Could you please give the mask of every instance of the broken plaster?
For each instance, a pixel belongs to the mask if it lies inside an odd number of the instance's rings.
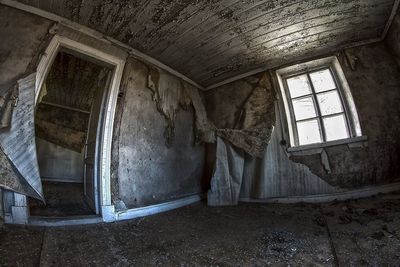
[[[320,157],[321,163],[326,173],[329,174],[332,172],[330,165],[329,160],[328,154],[326,153],[325,149],[321,148],[314,148],[316,149],[312,149],[300,151],[296,151],[290,152],[289,156],[309,156],[311,155],[320,154]]]
[[[196,143],[203,141],[208,142],[213,142],[215,138],[212,133],[213,127],[208,121],[206,111],[200,95],[197,88],[184,82],[180,79],[162,70],[157,69],[153,67],[149,67],[147,83],[147,87],[153,91],[153,99],[157,104],[157,108],[164,117],[167,123],[164,133],[166,147],[171,147],[175,134],[174,132],[176,116],[180,109],[182,108],[186,110],[191,104],[195,111],[195,121]]]

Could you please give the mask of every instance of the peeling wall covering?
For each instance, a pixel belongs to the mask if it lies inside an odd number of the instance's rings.
[[[128,62],[120,90],[115,124],[112,157],[112,181],[113,199],[117,206],[127,208],[147,205],[202,192],[206,190],[203,180],[203,170],[205,157],[204,144],[196,144],[196,140],[200,139],[194,129],[202,129],[206,124],[204,107],[201,107],[202,99],[196,89],[185,83],[181,83],[191,103],[186,102],[186,110],[180,108],[175,115],[175,136],[170,148],[165,147],[164,129],[167,125],[164,117],[159,111],[147,83],[150,66],[131,58]],[[70,38],[119,57],[127,57],[127,52],[108,43],[72,30],[62,25],[57,25],[56,32],[61,35]],[[20,41],[21,35],[15,36],[15,42],[8,42],[4,49],[9,49],[19,43],[18,49],[28,48],[32,51],[43,51],[37,47],[30,48],[36,39],[29,34],[23,34],[29,41],[24,40]],[[7,12],[13,12],[14,18],[20,18],[21,22],[26,21],[34,23],[37,18],[33,15],[7,8]],[[8,58],[16,64],[20,61],[29,63],[34,55],[30,57],[26,55],[19,58],[17,54],[14,58]],[[45,38],[51,25],[50,22],[43,27],[42,32],[36,31],[37,39]],[[168,79],[172,79],[168,73],[163,73]],[[26,27],[16,25],[15,33],[19,31],[18,27]],[[11,38],[12,34],[8,32],[7,36]]]
[[[2,150],[12,164],[15,175],[21,177],[22,182],[19,183],[22,185],[28,185],[23,191],[19,191],[13,188],[14,191],[31,196],[40,200],[44,200],[41,181],[37,160],[34,125],[33,120],[35,104],[35,89],[36,73],[33,73],[22,79],[18,80],[19,96],[19,101],[12,115],[12,123],[9,129],[6,129],[0,132],[0,146]],[[0,176],[0,186],[8,188],[2,185],[11,177]],[[19,181],[15,180],[14,183]]]
[[[312,171],[330,184],[350,188],[366,185],[379,184],[392,182],[400,178],[400,141],[398,137],[400,133],[400,108],[399,104],[400,98],[400,69],[396,66],[396,62],[383,43],[350,49],[350,53],[357,58],[356,70],[352,70],[342,57],[339,58],[349,84],[358,112],[363,133],[368,137],[368,148],[351,148],[345,145],[333,147],[325,149],[328,156],[332,173],[327,174],[322,165],[312,156],[292,158],[294,160],[303,163],[310,167]]]
[[[259,106],[269,107],[267,119],[253,121],[259,126],[275,126],[271,131],[272,135],[268,139],[269,144],[258,158],[245,153],[240,154],[241,159],[237,159],[236,162],[241,162],[240,171],[242,175],[239,187],[241,199],[249,199],[254,198],[258,199],[296,195],[307,195],[336,192],[337,190],[315,175],[304,165],[290,161],[280,143],[282,134],[281,134],[278,108],[276,104],[274,91],[269,84],[268,87],[273,98],[271,104],[271,98],[262,97],[258,98],[258,102],[248,102],[248,104],[254,107]],[[206,106],[209,118],[218,128],[234,128],[242,113],[246,105],[243,105],[254,90],[252,84],[254,80],[257,81],[261,74],[259,74],[227,84],[212,90],[205,92]],[[215,161],[215,148],[211,145],[207,145],[207,161],[206,172],[209,178]],[[219,199],[218,190],[214,189],[215,199]],[[250,124],[244,126],[252,126]]]
[[[243,187],[246,194],[242,192],[242,196],[258,198],[295,195],[300,194],[319,193],[378,184],[389,183],[399,179],[400,167],[400,143],[398,137],[400,133],[400,108],[398,104],[400,99],[400,70],[383,43],[351,49],[347,52],[358,58],[354,72],[351,66],[340,57],[341,63],[349,83],[360,118],[363,134],[368,136],[368,147],[364,148],[348,147],[346,144],[325,149],[330,163],[331,173],[327,174],[319,155],[303,156],[292,157],[290,162],[285,153],[271,153],[260,161],[248,156],[247,161],[249,165],[269,166],[251,170],[249,179],[244,179],[245,183]],[[209,119],[218,126],[232,125],[238,113],[240,103],[251,89],[246,80],[241,80],[209,91],[205,93]],[[283,139],[280,131],[276,131],[276,142],[274,150],[283,152],[283,148],[279,143]],[[315,188],[316,182],[315,177],[333,187],[327,191],[323,190],[325,186]],[[260,192],[251,194],[245,186],[252,179],[253,189]],[[263,178],[268,168],[273,168],[272,173],[278,177]],[[291,172],[287,172],[287,163],[293,166],[294,162],[302,163],[294,167]],[[314,182],[305,184],[307,177],[314,177]],[[297,190],[304,185],[305,189],[314,187],[314,190]],[[309,168],[310,172],[304,172],[304,166]],[[267,155],[270,148],[270,144],[267,149]],[[257,177],[262,181],[257,181]]]
[[[180,109],[187,110],[190,105],[192,105],[195,111],[195,125],[196,143],[201,142],[208,137],[208,132],[212,130],[212,126],[208,122],[207,116],[204,105],[199,93],[198,89],[187,83],[182,81],[178,78],[156,68],[149,68],[148,81],[147,86],[153,91],[153,99],[157,104],[157,108],[161,114],[163,114],[167,122],[167,126],[164,132],[165,142],[167,147],[171,147],[175,134],[175,125],[176,117]]]
[[[174,139],[169,148],[165,144],[165,139],[163,135],[165,128],[169,126],[165,118],[158,109],[153,97],[154,92],[148,88],[148,74],[153,71],[152,67],[132,58],[128,58],[122,80],[120,96],[118,100],[113,143],[113,156],[112,181],[114,202],[119,206],[134,207],[147,205],[188,195],[203,192],[203,173],[205,154],[204,144],[196,145],[196,138],[194,129],[195,123],[195,110],[190,106],[186,109],[177,110],[175,106],[166,106],[164,111],[174,119]],[[182,93],[180,80],[158,69],[165,77],[166,85],[172,92],[165,92],[162,83],[158,84],[164,93],[172,93],[167,96],[169,102],[178,105]]]
[[[257,157],[263,157],[266,148],[271,137],[272,131],[275,124],[275,111],[274,102],[275,98],[270,75],[264,71],[263,73],[249,77],[245,80],[252,88],[251,92],[246,97],[238,108],[238,113],[233,125],[230,125],[230,127],[216,130],[216,134],[227,140],[237,147],[242,149],[252,156]]]
[[[18,89],[17,81],[32,72],[38,58],[38,51],[42,50],[48,40],[47,32],[52,23],[44,19],[32,16],[26,16],[23,12],[0,5],[0,96],[0,118],[1,116],[0,128],[8,128],[10,123]],[[0,158],[1,164],[0,172],[3,178],[7,177],[8,182],[4,188],[11,189],[21,192],[27,190],[31,190],[30,194],[35,195],[26,182],[17,174],[13,171],[15,167],[9,161],[2,150]],[[2,203],[2,199],[0,199],[0,206]]]

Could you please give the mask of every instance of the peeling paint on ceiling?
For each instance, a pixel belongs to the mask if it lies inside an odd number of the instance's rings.
[[[105,1],[61,0],[38,1],[34,0],[20,0],[18,1],[61,16],[94,29],[125,43],[157,59],[187,76],[202,85],[207,86],[262,66],[277,66],[308,55],[327,53],[356,42],[381,37],[394,5],[395,0],[247,0],[109,0]]]

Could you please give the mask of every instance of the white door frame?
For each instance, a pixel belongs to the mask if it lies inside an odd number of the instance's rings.
[[[35,106],[38,100],[41,88],[50,70],[56,56],[62,47],[101,61],[106,63],[114,67],[113,74],[106,103],[103,126],[102,124],[102,134],[100,141],[100,149],[99,184],[100,208],[103,221],[110,222],[115,220],[115,210],[111,198],[111,176],[110,172],[111,166],[111,156],[113,128],[117,99],[121,80],[126,59],[114,56],[97,49],[70,39],[56,34],[52,39],[41,59],[37,68],[35,88]],[[17,214],[13,214],[13,223],[24,224],[28,222],[29,212],[26,196],[14,192],[16,201],[14,205],[19,208]],[[25,203],[25,207],[22,205],[19,203]]]

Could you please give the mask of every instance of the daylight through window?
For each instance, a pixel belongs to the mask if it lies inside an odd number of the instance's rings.
[[[348,138],[349,134],[348,125],[344,108],[339,91],[334,78],[330,69],[323,69],[314,72],[306,73],[286,79],[295,120],[299,145],[304,145]]]
[[[291,141],[291,146],[301,146],[348,139],[357,136],[361,136],[361,132],[357,114],[353,100],[342,70],[336,58],[333,57],[305,63],[285,68],[277,71],[278,77],[284,98],[284,102],[289,125],[289,129]]]

